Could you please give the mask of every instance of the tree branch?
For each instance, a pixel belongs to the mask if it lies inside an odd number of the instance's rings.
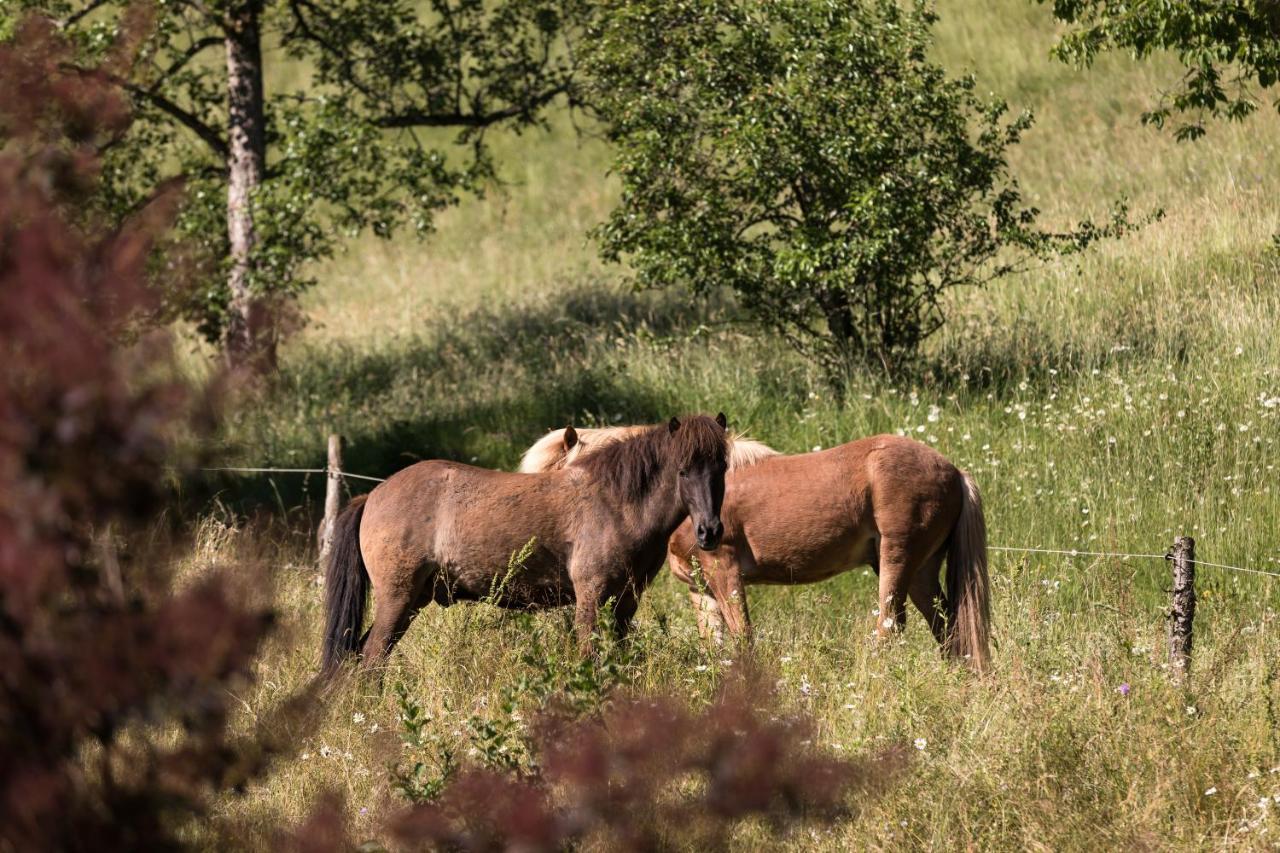
[[[183,68],[192,59],[207,48],[223,44],[224,38],[220,36],[207,36],[193,42],[180,56],[175,59],[163,73],[163,77],[167,78]]]
[[[467,113],[463,112],[443,113],[434,113],[412,110],[382,117],[374,121],[374,125],[385,128],[435,127],[463,127],[478,128],[487,127],[508,119],[530,114],[556,97],[569,91],[569,84],[561,84],[536,95],[526,103],[487,113]]]
[[[203,141],[224,161],[229,154],[226,142],[214,129],[194,115],[159,93],[148,90],[129,82],[117,80],[120,85],[133,96],[143,99],[158,109],[164,112],[189,129]]]
[[[59,28],[64,30],[73,26],[81,20],[106,4],[107,0],[94,0],[80,10],[71,14],[64,20],[58,23]]]
[[[86,76],[98,76],[123,89],[132,96],[143,100],[165,113],[193,132],[202,140],[224,161],[228,155],[228,149],[225,140],[209,125],[193,114],[159,93],[140,86],[126,79],[99,69],[88,69],[73,65],[63,65],[67,69]]]

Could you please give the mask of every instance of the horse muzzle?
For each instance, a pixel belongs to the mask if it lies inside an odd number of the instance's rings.
[[[698,546],[701,550],[708,551],[714,550],[720,545],[723,534],[723,526],[720,520],[717,518],[708,522],[699,522],[696,526],[696,535]]]

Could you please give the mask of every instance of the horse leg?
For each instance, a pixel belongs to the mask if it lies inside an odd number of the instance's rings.
[[[879,580],[879,612],[876,623],[875,636],[880,639],[885,639],[905,626],[905,605],[914,569],[918,564],[918,560],[913,562],[909,540],[903,538],[886,536],[881,540],[879,558],[880,567]]]
[[[599,609],[606,599],[605,583],[602,577],[588,575],[582,563],[576,562],[570,566],[570,577],[573,584],[575,599],[575,615],[574,622],[580,651],[585,656],[593,655],[595,651],[594,635],[597,627]]]
[[[688,586],[690,599],[696,615],[698,630],[704,641],[720,644],[726,626],[718,603],[705,582],[705,578],[701,572],[701,560],[699,560],[699,570],[695,571],[691,561],[681,556],[674,548],[668,551],[668,564],[673,575]]]
[[[365,636],[361,658],[361,668],[372,668],[382,664],[395,644],[405,633],[413,616],[424,603],[420,600],[421,584],[401,583],[386,589],[374,589],[375,608],[373,622]]]
[[[929,559],[914,574],[909,586],[909,592],[912,602],[925,618],[937,642],[941,648],[946,640],[946,620],[947,606],[939,575],[944,551],[941,549]]]
[[[625,640],[639,605],[639,597],[633,589],[629,588],[617,597],[613,609],[614,631],[616,640],[620,642]]]
[[[721,624],[727,628],[731,636],[737,640],[750,640],[751,632],[747,602],[742,576],[742,568],[738,555],[733,549],[722,548],[706,557],[707,569],[706,580],[718,609],[717,614]]]
[[[689,597],[695,612],[699,634],[704,642],[718,645],[722,644],[726,624],[720,612],[720,607],[714,596],[691,588],[689,592]]]

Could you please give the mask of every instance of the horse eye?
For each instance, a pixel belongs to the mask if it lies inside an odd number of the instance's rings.
[[[683,477],[688,476],[689,472],[688,469],[680,469],[679,471],[679,475]]]

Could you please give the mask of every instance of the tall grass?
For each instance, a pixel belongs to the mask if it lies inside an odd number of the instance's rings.
[[[281,385],[234,418],[225,438],[231,456],[253,464],[318,465],[329,429],[348,436],[350,470],[382,476],[419,458],[442,456],[507,468],[541,431],[566,423],[649,422],[678,411],[727,411],[735,426],[790,453],[898,430],[931,444],[974,474],[984,493],[992,544],[1161,554],[1177,533],[1196,536],[1201,559],[1280,572],[1280,487],[1275,472],[1280,402],[1280,259],[1268,243],[1280,226],[1280,119],[1271,111],[1185,146],[1137,121],[1174,68],[1111,57],[1084,73],[1048,60],[1054,30],[1046,9],[1010,0],[941,4],[939,57],[1040,118],[1015,157],[1016,174],[1052,223],[1099,212],[1121,194],[1140,212],[1164,207],[1166,219],[1089,255],[954,297],[951,323],[929,346],[924,372],[910,385],[858,377],[844,403],[832,399],[816,374],[779,344],[736,327],[731,302],[693,303],[676,294],[630,294],[621,271],[600,266],[584,233],[614,201],[603,143],[577,138],[565,117],[548,134],[496,140],[508,185],[447,213],[430,241],[355,242],[349,253],[317,271],[322,283],[305,304],[313,322],[286,347]],[[1279,830],[1280,764],[1275,603],[1280,581],[1202,567],[1194,674],[1186,690],[1167,684],[1162,635],[1169,571],[1163,560],[993,553],[995,673],[976,681],[940,661],[920,618],[889,648],[869,644],[875,579],[860,569],[818,586],[750,590],[759,659],[776,668],[783,701],[814,712],[829,747],[854,752],[893,742],[916,744],[914,764],[889,793],[831,830],[773,843],[805,850],[900,846],[1062,849],[1269,846]],[[264,832],[271,815],[298,817],[321,790],[337,785],[366,830],[390,794],[388,767],[401,757],[394,694],[369,688],[334,697],[324,723],[269,784],[225,801],[225,816]],[[394,655],[385,682],[404,684],[433,718],[436,732],[466,748],[459,721],[493,706],[503,687],[526,673],[520,659],[528,624],[485,608],[426,609]],[[285,626],[244,705],[254,714],[314,672],[320,608],[309,565],[308,508],[322,487],[280,477],[275,484],[228,482],[228,498],[268,498],[287,511],[288,524],[230,535],[208,520],[206,561],[237,547],[274,548]],[[682,590],[664,575],[643,600],[631,680],[641,687],[679,685],[700,702],[734,664],[726,653],[700,645]],[[765,843],[759,827],[742,829],[743,847]],[[536,617],[550,631],[563,614]]]

